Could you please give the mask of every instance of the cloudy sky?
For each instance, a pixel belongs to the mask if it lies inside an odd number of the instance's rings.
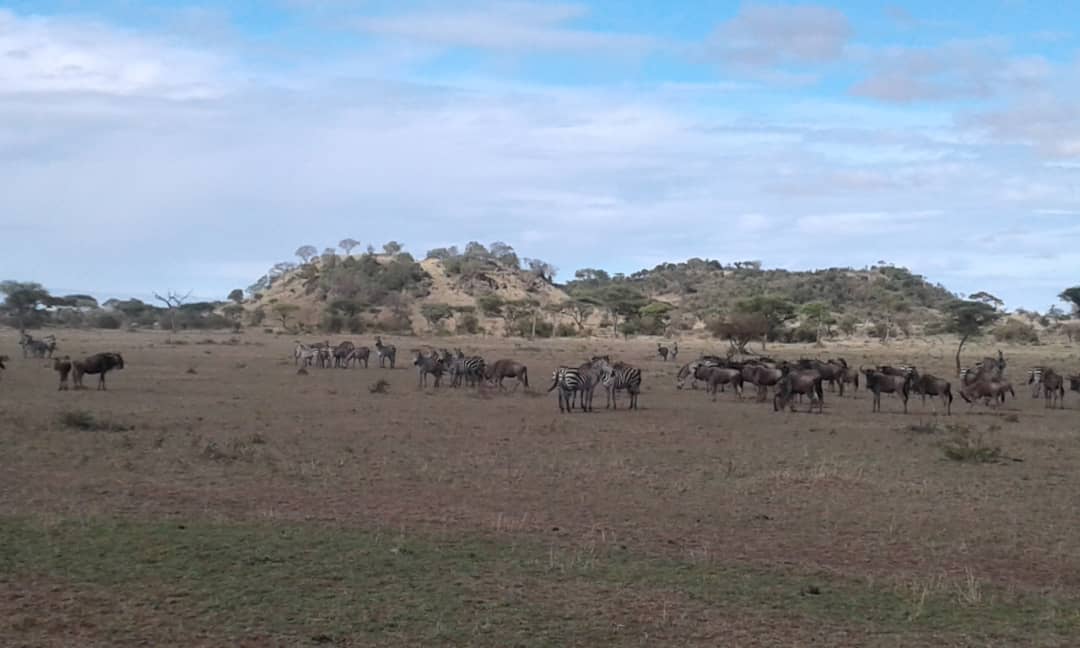
[[[327,247],[348,236],[377,246],[396,238],[417,256],[435,246],[502,240],[558,266],[564,279],[583,266],[624,272],[694,256],[803,268],[891,262],[908,266],[957,292],[992,291],[1013,307],[1048,308],[1063,287],[1080,283],[1080,70],[1080,4],[1023,1],[794,4],[612,0],[572,3],[518,1],[274,0],[187,3],[139,0],[7,1],[0,10],[0,277],[42,281],[56,292],[126,295],[173,289],[215,298],[248,284],[302,243]]]

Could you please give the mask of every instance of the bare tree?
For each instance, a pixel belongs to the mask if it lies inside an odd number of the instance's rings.
[[[190,296],[192,291],[182,295],[173,291],[168,291],[164,296],[154,292],[154,298],[165,304],[170,316],[170,328],[172,332],[176,333],[176,317],[178,310],[187,300]]]

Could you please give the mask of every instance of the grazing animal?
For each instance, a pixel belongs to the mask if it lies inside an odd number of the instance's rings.
[[[336,368],[348,368],[349,362],[355,349],[355,345],[350,341],[344,341],[332,349],[333,365]]]
[[[756,386],[758,395],[758,400],[762,402],[766,400],[769,386],[776,386],[783,376],[783,371],[778,368],[763,363],[753,362],[743,366],[742,371],[742,377],[745,384],[747,382]]]
[[[1031,388],[1031,396],[1033,399],[1038,398],[1042,394],[1043,388],[1043,374],[1049,368],[1042,366],[1032,367],[1028,372],[1028,384]]]
[[[64,391],[69,389],[68,377],[72,369],[72,363],[69,357],[65,355],[61,358],[54,359],[53,368],[59,375],[59,384],[58,391]]]
[[[1073,391],[1080,392],[1080,373],[1075,375],[1069,375],[1070,390]],[[1,362],[0,366],[2,366]]]
[[[366,346],[359,346],[352,351],[347,360],[347,363],[357,366],[362,363],[366,370],[368,367],[370,352],[370,348]]]
[[[678,355],[679,349],[677,341],[674,342],[670,351],[670,359],[673,363],[675,361]]]
[[[736,398],[741,399],[744,380],[742,370],[734,368],[720,367],[699,367],[695,374],[696,379],[703,380],[706,384],[706,393],[711,395],[714,403],[717,398],[717,391],[721,385],[732,385]]]
[[[697,381],[696,374],[699,367],[718,367],[723,365],[725,361],[717,356],[703,356],[697,360],[692,361],[682,366],[678,372],[676,378],[676,388],[682,390],[688,377],[691,379],[691,389],[697,389]]]
[[[815,371],[786,370],[777,385],[773,401],[774,411],[780,411],[790,406],[791,411],[795,412],[795,395],[804,395],[808,397],[809,403],[808,413],[813,411],[816,404],[819,414],[823,412],[824,393],[822,384],[823,380],[822,376]]]
[[[82,360],[72,361],[72,376],[75,389],[85,389],[82,381],[84,374],[99,374],[98,390],[106,390],[106,374],[113,369],[124,369],[124,362],[121,354],[109,352],[95,354]]]
[[[580,405],[583,412],[592,411],[592,396],[599,377],[598,373],[592,370],[591,364],[579,368],[565,367],[560,367],[553,371],[551,387],[547,388],[549,392],[556,388],[559,388],[559,406],[560,412],[573,412],[574,398],[580,393]]]
[[[938,378],[931,374],[919,374],[915,372],[912,384],[912,390],[916,393],[921,395],[924,405],[927,396],[938,396],[946,406],[947,415],[951,415],[951,406],[954,400],[951,390],[951,383],[943,379]]]
[[[1000,404],[1005,402],[1005,394],[1011,394],[1015,399],[1015,392],[1011,383],[1007,381],[979,380],[979,381],[966,385],[962,388],[960,393],[962,398],[973,406],[978,399],[985,399],[985,404],[990,406],[991,402]]]
[[[446,368],[441,358],[434,353],[430,355],[426,355],[420,351],[414,351],[414,365],[418,370],[418,388],[427,386],[427,377],[429,374],[434,376],[434,387],[439,387],[442,376]]]
[[[37,340],[28,334],[24,333],[19,343],[23,351],[23,357],[40,358],[51,358],[56,348],[56,344],[55,337],[51,335],[47,336],[42,340]]]
[[[485,360],[480,356],[470,356],[466,357],[460,349],[455,349],[455,355],[451,356],[447,351],[443,359],[449,358],[449,363],[452,379],[452,386],[457,387],[464,383],[468,386],[478,386],[484,375],[486,364]]]
[[[662,360],[667,361],[669,356],[669,348],[657,342],[657,352],[659,356],[660,356]]]
[[[914,377],[913,372],[905,375],[893,375],[884,373],[874,369],[862,369],[865,379],[866,389],[873,393],[873,399],[872,412],[881,412],[881,393],[897,394],[902,399],[904,412],[908,413],[908,402]]]
[[[504,379],[513,377],[516,381],[512,391],[515,391],[521,385],[528,389],[528,371],[526,365],[520,363],[510,359],[500,359],[485,368],[484,375],[485,379],[493,385],[497,384],[500,390],[505,390]]]
[[[619,362],[611,365],[607,357],[593,359],[592,366],[599,371],[600,381],[606,391],[606,406],[617,410],[617,392],[623,390],[628,392],[630,399],[629,409],[638,409],[638,399],[642,380],[641,369]]]
[[[1057,406],[1064,410],[1064,399],[1065,395],[1064,378],[1052,369],[1046,369],[1042,374],[1041,379],[1042,389],[1044,396],[1046,408],[1053,408]]]
[[[394,369],[396,360],[396,347],[393,345],[386,345],[382,342],[381,337],[376,336],[375,347],[379,362],[380,368],[385,368],[385,363],[389,361],[390,369]]]

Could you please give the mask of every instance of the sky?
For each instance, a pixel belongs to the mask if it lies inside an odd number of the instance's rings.
[[[347,237],[377,246],[396,239],[419,258],[430,248],[500,240],[558,267],[563,280],[585,266],[625,272],[692,257],[762,261],[766,267],[801,268],[901,264],[961,294],[989,290],[1012,307],[1047,309],[1062,289],[1080,282],[1080,38],[1080,4],[1017,0],[800,3],[642,0],[581,1],[243,0],[229,3],[132,0],[6,1],[0,14],[0,279],[38,280],[54,292],[136,297],[170,289],[212,299],[249,284],[304,243],[323,249]]]

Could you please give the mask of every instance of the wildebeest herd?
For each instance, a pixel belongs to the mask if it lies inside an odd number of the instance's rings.
[[[742,400],[747,385],[754,386],[757,402],[767,402],[771,390],[773,411],[796,410],[796,401],[808,401],[807,412],[823,412],[826,389],[843,397],[846,389],[864,389],[872,394],[872,412],[882,411],[882,395],[896,396],[906,414],[911,396],[938,399],[950,415],[955,392],[952,382],[909,365],[881,365],[853,368],[843,358],[778,361],[762,356],[741,358],[704,355],[679,367],[674,381],[677,389],[704,384],[704,392],[716,402],[719,393],[730,389],[734,398]],[[594,356],[579,365],[559,366],[552,373],[548,392],[557,391],[560,412],[592,411],[594,391],[600,386],[606,394],[605,408],[618,409],[618,392],[627,392],[629,409],[637,409],[643,381],[642,369],[604,355]],[[513,379],[515,392],[520,385],[529,388],[527,365],[506,357],[489,363],[481,355],[466,355],[461,349],[412,351],[418,388],[443,385],[444,376],[451,388],[490,386],[505,390],[505,379]],[[124,369],[124,358],[117,352],[102,352],[74,361],[68,356],[52,357],[58,346],[53,335],[39,340],[23,333],[19,343],[25,358],[52,359],[61,390],[69,390],[69,375],[75,389],[84,389],[84,374],[98,374],[98,390],[106,390],[106,374],[113,369]],[[997,357],[988,357],[961,371],[956,389],[962,399],[973,406],[978,403],[996,407],[1017,392],[1005,375],[1007,361],[999,350]],[[293,349],[294,363],[302,374],[309,368],[368,368],[372,349],[346,340],[334,346],[328,341],[306,344],[298,341]],[[1027,381],[1033,398],[1044,397],[1046,408],[1063,408],[1066,391],[1080,391],[1080,374],[1065,376],[1049,366],[1030,368]],[[376,336],[373,347],[380,368],[396,368],[397,348]],[[679,350],[676,342],[670,348],[658,343],[657,353],[664,361],[676,359]],[[5,369],[6,356],[0,356],[0,370]]]

